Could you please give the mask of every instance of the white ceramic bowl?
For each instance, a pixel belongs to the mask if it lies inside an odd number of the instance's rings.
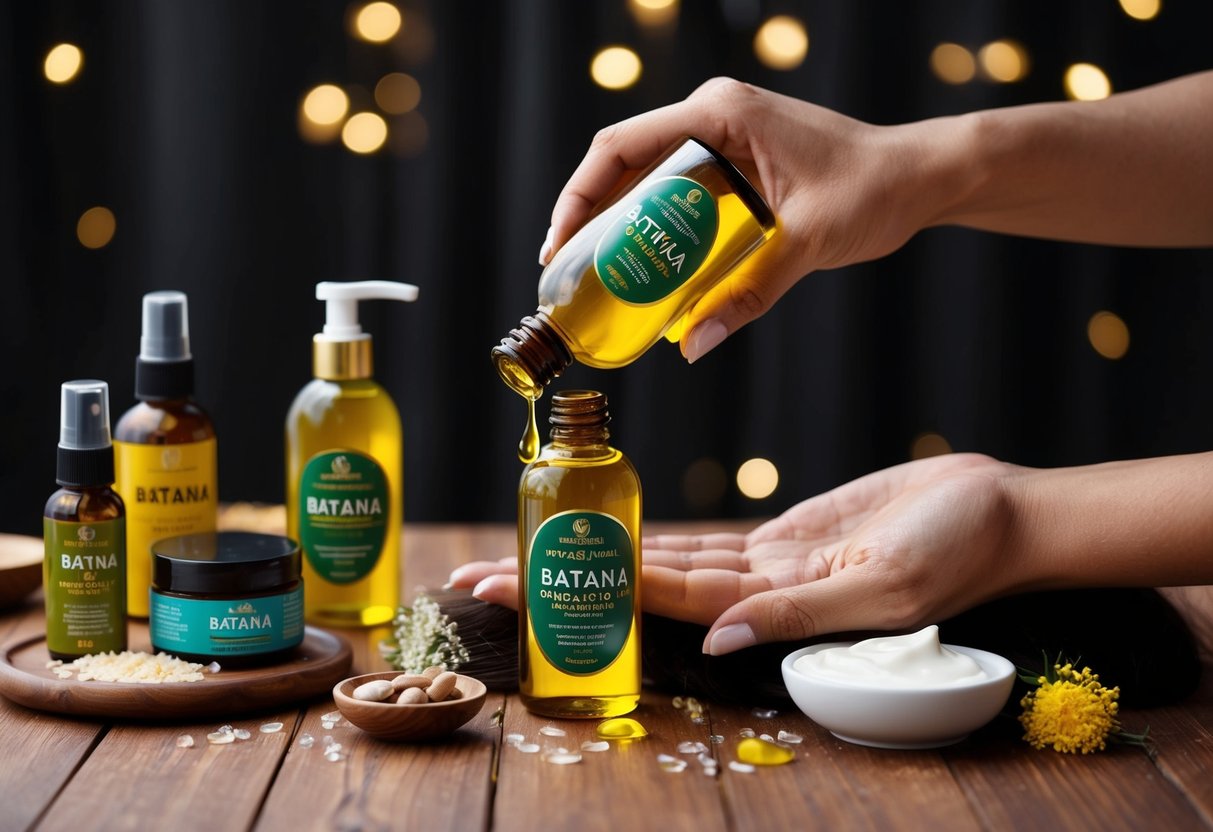
[[[1015,679],[1015,666],[1003,657],[981,650],[953,645],[946,646],[975,660],[986,673],[988,678],[944,687],[888,688],[839,681],[795,669],[794,664],[800,657],[829,648],[851,646],[854,641],[812,645],[791,653],[782,662],[782,675],[789,693],[796,704],[807,716],[842,740],[868,746],[905,749],[940,747],[958,742],[993,719],[1006,703]]]

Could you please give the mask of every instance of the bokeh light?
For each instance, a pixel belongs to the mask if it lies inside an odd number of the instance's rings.
[[[381,116],[372,112],[360,112],[351,116],[342,129],[341,136],[343,144],[350,150],[359,154],[369,154],[378,150],[387,141],[388,131],[387,124]]]
[[[754,40],[754,50],[759,60],[769,68],[780,70],[791,70],[801,65],[805,59],[809,45],[808,33],[803,23],[796,18],[786,15],[777,15],[764,22],[756,34]]]
[[[628,0],[628,8],[634,20],[641,25],[655,28],[665,26],[677,20],[679,9],[679,0]]]
[[[1159,13],[1161,9],[1161,4],[1160,0],[1118,0],[1123,11],[1130,17],[1137,20],[1146,21],[1154,19]]]
[[[642,73],[642,63],[636,52],[626,46],[611,46],[600,50],[591,61],[590,73],[594,82],[605,89],[622,90],[632,86],[638,81]]]
[[[717,460],[709,458],[701,458],[691,463],[685,470],[681,479],[682,492],[687,506],[697,511],[710,512],[718,509],[725,495],[728,483],[727,474],[723,465]]]
[[[743,463],[739,468],[736,475],[737,486],[743,495],[751,499],[763,499],[771,495],[777,488],[779,479],[778,470],[772,462],[763,458],[752,458]]]
[[[46,78],[54,84],[65,84],[73,80],[80,72],[83,62],[83,54],[80,48],[71,43],[62,43],[53,47],[47,54],[44,60],[44,73]]]
[[[373,2],[364,6],[357,12],[354,22],[355,33],[361,38],[369,42],[380,43],[388,41],[398,33],[402,24],[402,16],[397,7],[388,2]]]
[[[1017,41],[1002,39],[987,44],[979,50],[978,61],[985,76],[997,82],[1010,83],[1022,80],[1028,73],[1029,62],[1026,50]]]
[[[319,125],[331,125],[340,122],[345,116],[349,107],[349,99],[347,95],[340,87],[330,84],[323,84],[315,87],[307,93],[302,103],[302,113],[310,121]]]
[[[924,432],[915,437],[910,448],[910,459],[920,459],[952,453],[952,447],[945,437],[935,432]]]
[[[393,72],[382,77],[376,85],[374,91],[374,98],[380,109],[389,114],[397,115],[409,112],[419,105],[421,98],[421,88],[419,83],[413,76],[400,72]]]
[[[1128,327],[1118,315],[1109,311],[1102,310],[1095,313],[1090,319],[1087,326],[1088,339],[1093,349],[1101,356],[1110,360],[1117,360],[1123,357],[1129,349],[1130,339]]]
[[[85,247],[91,249],[99,249],[109,244],[113,237],[116,230],[116,218],[110,209],[102,206],[98,206],[87,209],[80,217],[78,221],[76,231],[79,242]]]
[[[1106,74],[1097,66],[1087,63],[1079,63],[1070,66],[1065,73],[1064,84],[1067,96],[1072,99],[1084,101],[1092,101],[1106,98],[1112,93],[1111,84]]]
[[[967,48],[955,43],[941,43],[933,49],[930,58],[930,66],[932,71],[938,78],[946,83],[957,85],[966,83],[972,80],[976,72],[976,64],[974,56]]]

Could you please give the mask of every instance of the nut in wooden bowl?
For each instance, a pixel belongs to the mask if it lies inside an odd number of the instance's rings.
[[[487,696],[487,687],[474,677],[454,674],[454,689],[448,698],[438,701],[428,701],[422,704],[408,704],[396,701],[396,695],[386,701],[372,701],[354,697],[354,691],[371,682],[385,681],[389,683],[402,675],[397,671],[366,674],[345,679],[333,688],[333,697],[337,708],[350,723],[376,738],[397,741],[425,741],[444,736],[454,731],[478,714]]]

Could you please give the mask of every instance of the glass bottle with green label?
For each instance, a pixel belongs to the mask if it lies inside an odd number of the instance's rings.
[[[402,430],[398,409],[385,389],[373,379],[371,336],[361,330],[356,310],[359,299],[416,300],[418,287],[384,280],[343,283],[323,282],[316,286],[316,298],[326,301],[326,324],[313,340],[313,379],[297,394],[286,419],[287,532],[302,548],[305,615],[309,621],[336,626],[370,626],[391,620],[399,605],[401,577],[402,469]]]
[[[109,419],[108,386],[103,380],[82,380],[63,383],[61,390],[61,423],[56,480],[60,487],[48,500],[44,513],[45,560],[43,570],[48,650],[52,658],[71,661],[84,655],[126,650],[126,563],[124,502],[111,486],[115,478]]]
[[[640,601],[641,555],[641,486],[635,469],[623,453],[610,446],[606,395],[591,391],[567,391],[553,396],[551,441],[523,471],[519,488],[519,528],[520,692],[523,703],[531,712],[554,717],[605,717],[628,713],[636,707],[641,689]]]
[[[538,446],[533,404],[550,382],[575,359],[592,367],[615,368],[630,364],[664,335],[673,342],[681,338],[681,319],[701,297],[773,235],[777,226],[774,215],[759,193],[726,158],[698,139],[687,138],[674,146],[613,203],[599,212],[558,251],[540,277],[537,312],[524,318],[491,352],[496,367],[505,383],[531,402],[528,429],[519,450],[524,462],[533,459]]]

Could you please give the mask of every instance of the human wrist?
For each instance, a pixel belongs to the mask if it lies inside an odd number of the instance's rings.
[[[907,144],[913,147],[916,174],[907,185],[921,214],[920,227],[924,228],[959,223],[969,213],[992,178],[993,142],[990,135],[995,131],[987,112],[975,112],[957,116],[936,118],[905,125]]]

